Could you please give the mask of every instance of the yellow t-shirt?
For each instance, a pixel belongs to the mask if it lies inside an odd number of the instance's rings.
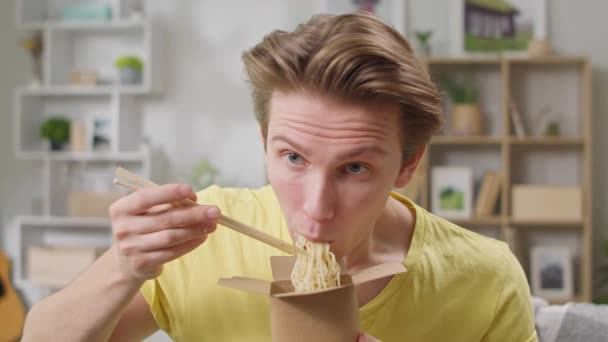
[[[363,331],[385,342],[402,341],[537,341],[529,289],[524,273],[505,243],[481,236],[436,217],[394,192],[394,197],[415,211],[416,223],[411,245],[404,263],[409,272],[394,276],[388,285],[372,300],[360,309],[360,323]],[[227,288],[216,285],[219,278],[237,276],[271,280],[269,256],[286,254],[224,227],[219,227],[203,245],[188,254],[167,264],[160,276],[145,283],[141,290],[159,327],[164,330],[176,341],[270,341],[270,330],[268,300],[264,296]],[[224,214],[258,228],[286,241],[291,241],[279,204],[270,185],[257,190],[239,189],[223,189],[213,186],[197,194],[200,203],[217,205]]]

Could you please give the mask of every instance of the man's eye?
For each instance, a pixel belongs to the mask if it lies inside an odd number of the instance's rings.
[[[288,161],[293,164],[301,164],[303,161],[301,156],[296,153],[291,152],[286,154]]]
[[[367,171],[367,167],[357,163],[353,163],[346,166],[346,171],[351,174],[361,174],[366,172]]]

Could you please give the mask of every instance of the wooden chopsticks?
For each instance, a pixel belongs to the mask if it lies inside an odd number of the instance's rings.
[[[304,250],[257,229],[223,215],[219,218],[218,223],[231,229],[274,247],[292,255],[296,255],[299,253],[308,254]],[[114,184],[119,185],[134,191],[143,188],[156,186],[158,185],[122,168],[118,167],[115,172]],[[194,206],[199,204],[189,199],[186,199],[172,204],[177,207]]]

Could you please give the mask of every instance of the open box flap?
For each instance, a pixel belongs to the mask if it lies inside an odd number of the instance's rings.
[[[273,280],[277,281],[282,280],[291,280],[291,273],[296,260],[296,256],[271,256],[270,258],[272,274]]]
[[[354,285],[358,285],[366,282],[401,273],[408,272],[404,265],[400,262],[387,262],[364,269],[357,272],[351,275],[352,281]]]
[[[242,277],[233,277],[231,278],[222,278],[218,280],[218,285],[236,289],[243,290],[250,292],[268,295],[270,295],[271,283],[267,281],[257,279]]]

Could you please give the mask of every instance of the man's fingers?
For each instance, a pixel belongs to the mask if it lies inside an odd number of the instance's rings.
[[[197,239],[209,234],[215,231],[215,225],[194,225],[181,228],[168,229],[148,234],[138,235],[134,235],[127,238],[119,243],[119,250],[125,255],[133,255],[136,253],[144,253],[174,247],[190,240]]]
[[[174,202],[169,204],[163,204],[155,206],[149,209],[148,209],[147,213],[150,214],[158,213],[163,212],[167,210],[177,208],[182,206],[176,206]],[[197,201],[197,197],[196,194],[194,194],[188,198],[195,202]]]
[[[166,184],[147,188],[140,189],[116,201],[110,208],[110,215],[115,216],[123,214],[129,214],[133,215],[145,213],[151,208],[158,205],[171,203],[196,196],[193,192],[192,187],[186,184]]]
[[[167,229],[196,225],[203,225],[207,226],[216,224],[218,218],[209,215],[208,210],[216,207],[206,206],[195,206],[188,207],[169,209],[156,213],[151,214],[125,217],[114,228],[115,234],[118,238],[134,234],[147,234]]]
[[[136,257],[130,259],[133,268],[135,272],[140,272],[144,273],[152,267],[157,267],[173,260],[191,251],[203,243],[206,239],[207,235],[200,236],[202,237],[189,240],[172,247],[141,254]]]

